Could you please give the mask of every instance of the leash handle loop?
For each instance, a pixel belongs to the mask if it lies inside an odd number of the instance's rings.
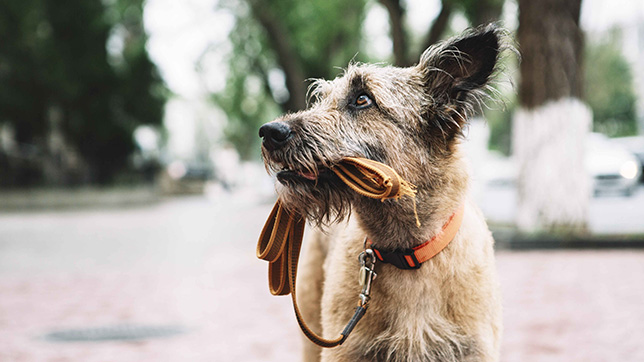
[[[269,262],[269,289],[272,295],[291,295],[296,318],[303,333],[314,343],[322,347],[334,347],[342,343],[347,338],[343,335],[332,340],[322,338],[310,329],[303,319],[297,303],[296,290],[297,269],[305,224],[304,218],[300,215],[288,212],[278,199],[260,235],[256,253],[259,258]]]
[[[415,187],[401,178],[392,168],[384,164],[364,158],[359,158],[349,157],[343,159],[341,163],[330,169],[346,184],[357,193],[366,197],[383,200],[393,198],[398,198],[404,195],[415,196]]]

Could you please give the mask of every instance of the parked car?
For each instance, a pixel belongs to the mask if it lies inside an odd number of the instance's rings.
[[[214,178],[214,170],[211,163],[194,161],[188,162],[180,160],[175,160],[167,165],[166,169],[161,175],[160,182],[161,190],[166,194],[180,195],[181,194],[204,194],[206,183]]]
[[[587,140],[586,166],[588,170],[593,178],[594,190],[595,195],[603,193],[620,193],[629,196],[634,192],[638,185],[638,181],[642,173],[642,165],[636,156],[618,143],[601,134],[595,133],[591,133]]]
[[[639,160],[642,170],[644,170],[644,136],[634,136],[630,137],[615,138],[611,140],[619,144],[635,155]],[[640,178],[640,182],[644,184],[644,172],[642,172]]]

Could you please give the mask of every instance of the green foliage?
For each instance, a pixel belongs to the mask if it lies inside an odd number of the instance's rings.
[[[636,112],[636,99],[631,68],[621,51],[619,38],[618,34],[614,33],[605,39],[587,43],[584,57],[585,93],[586,100],[593,112],[593,125],[594,131],[613,137],[633,135],[637,133]],[[516,99],[507,99],[506,104],[507,110],[487,110],[485,114],[491,130],[489,144],[490,149],[497,150],[509,156],[511,150],[511,137],[512,127],[511,116],[516,106]]]
[[[498,84],[491,84],[495,89],[491,104],[487,107],[483,108],[484,117],[487,121],[490,132],[488,143],[488,149],[497,151],[504,155],[509,156],[512,151],[512,118],[518,106],[517,91],[516,86],[511,79],[511,75],[519,73],[519,65],[520,59],[515,56],[505,56],[500,59],[500,68],[502,70]]]
[[[451,3],[461,10],[472,26],[477,26],[486,23],[497,21],[501,14],[505,0],[442,0]]]
[[[225,139],[236,147],[243,159],[257,158],[259,154],[258,128],[281,112],[296,111],[303,108],[303,102],[294,102],[292,97],[304,99],[305,79],[317,78],[334,79],[350,61],[371,61],[363,48],[363,26],[368,2],[374,4],[375,0],[346,1],[342,0],[248,0],[242,1],[224,0],[222,7],[233,13],[237,21],[229,36],[232,46],[228,61],[229,71],[225,89],[212,97],[214,103],[226,113],[228,120],[224,133]],[[443,0],[448,6],[464,13],[470,22],[476,25],[482,22],[497,20],[505,0]],[[423,34],[409,34],[411,38]],[[289,84],[288,78],[296,81]],[[427,24],[428,32],[432,24]]]
[[[490,109],[485,111],[485,119],[487,120],[490,131],[490,134],[488,142],[488,148],[499,152],[504,155],[509,156],[512,150],[512,115],[514,112],[516,101],[512,100],[507,102],[506,107],[502,109],[496,108]]]
[[[258,156],[259,145],[258,128],[264,123],[276,116],[279,112],[266,83],[268,75],[264,73],[267,68],[274,66],[272,59],[265,54],[267,46],[259,26],[248,17],[239,17],[235,26],[230,35],[233,50],[230,56],[226,85],[224,90],[212,96],[213,102],[226,113],[228,121],[224,129],[224,139],[234,145],[242,159],[250,159]]]
[[[228,119],[224,132],[224,138],[234,146],[242,159],[251,159],[258,156],[260,138],[257,136],[257,131],[262,124],[269,121],[279,114],[279,109],[266,90],[267,85],[263,84],[259,77],[243,70],[252,68],[247,59],[240,57],[237,62],[231,63],[225,89],[221,92],[213,95],[213,101],[226,112]]]
[[[348,2],[340,0],[319,1],[315,0],[293,0],[277,1],[227,2],[222,5],[236,16],[236,23],[230,34],[232,49],[228,59],[229,69],[225,90],[213,96],[213,102],[227,114],[228,122],[224,131],[225,140],[235,146],[242,159],[250,159],[259,157],[259,138],[256,131],[262,124],[271,120],[281,112],[289,110],[286,102],[292,93],[283,82],[286,73],[271,38],[254,13],[252,6],[256,6],[265,15],[273,18],[285,32],[283,41],[289,40],[294,59],[288,59],[301,69],[303,78],[300,86],[304,92],[308,84],[303,79],[316,78],[333,78],[340,72],[337,67],[345,67],[356,55],[360,49],[361,29],[364,13],[364,0]]]
[[[632,71],[629,64],[622,54],[620,48],[619,34],[614,33],[604,40],[588,44],[586,49],[585,66],[586,88],[586,99],[593,112],[593,125],[594,131],[606,134],[611,137],[634,135],[637,131],[636,112],[636,96],[634,91]]]
[[[48,79],[55,74],[42,71],[42,66],[48,61],[43,49],[51,32],[51,25],[41,20],[44,16],[44,7],[41,0],[26,0],[24,1],[5,1],[0,4],[0,77],[0,121],[10,121],[14,126],[19,141],[28,141],[32,135],[44,134],[45,124],[40,120],[44,118],[45,110],[36,105],[44,100]]]
[[[362,25],[365,14],[365,1],[361,0],[348,2],[343,0],[329,0],[325,1],[307,0],[290,0],[286,1],[272,1],[271,6],[274,10],[274,14],[279,14],[293,40],[293,45],[296,52],[300,57],[306,77],[315,78],[334,78],[338,72],[338,67],[346,67],[347,63],[356,56],[361,48]]]
[[[133,130],[140,124],[161,125],[166,91],[154,65],[150,61],[145,50],[146,37],[142,25],[142,0],[117,0],[110,2],[79,0],[26,0],[22,1],[4,1],[0,6],[0,81],[0,122],[7,122],[15,128],[18,142],[38,146],[44,159],[49,158],[46,139],[51,127],[48,115],[52,109],[60,110],[62,116],[61,127],[66,140],[76,151],[90,170],[89,179],[102,183],[108,182],[125,167],[128,157],[134,149]],[[105,44],[114,36],[121,36],[121,54],[109,55]],[[122,31],[115,35],[114,29]]]

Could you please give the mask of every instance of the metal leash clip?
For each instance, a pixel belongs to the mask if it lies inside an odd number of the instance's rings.
[[[360,295],[360,306],[366,306],[370,299],[370,294],[373,280],[376,278],[377,274],[375,271],[375,267],[376,259],[374,252],[371,248],[366,248],[359,256],[359,261],[361,265],[359,275],[359,282],[362,289]]]
[[[361,289],[359,305],[357,306],[353,316],[341,334],[342,338],[339,343],[339,345],[343,343],[366,312],[370,298],[371,287],[373,281],[377,275],[374,270],[376,260],[374,252],[370,247],[366,247],[367,240],[365,237],[365,250],[359,255],[360,269],[359,282],[362,289]]]

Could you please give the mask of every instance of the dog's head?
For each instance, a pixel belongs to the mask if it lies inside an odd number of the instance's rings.
[[[307,110],[283,116],[261,127],[258,134],[263,138],[262,153],[267,168],[277,173],[279,196],[287,207],[291,207],[319,222],[346,215],[356,196],[328,169],[345,157],[364,157],[390,165],[405,179],[418,186],[420,191],[435,189],[448,182],[451,162],[454,157],[454,147],[468,119],[487,92],[490,80],[496,69],[502,45],[500,30],[492,25],[466,32],[462,35],[431,47],[423,53],[418,64],[407,68],[361,64],[351,64],[343,75],[331,81],[318,80],[310,87],[311,105]]]

